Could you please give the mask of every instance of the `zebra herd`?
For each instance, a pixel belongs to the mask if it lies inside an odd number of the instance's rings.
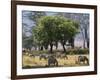
[[[24,54],[28,53],[27,54],[28,56],[35,59],[35,57],[37,57],[38,55],[40,62],[42,60],[46,60],[47,61],[47,65],[45,65],[49,67],[54,66],[59,66],[59,62],[58,59],[60,59],[69,60],[68,55],[63,53],[61,54],[62,53],[56,54],[49,54],[43,53],[45,54],[41,53],[43,54],[33,54],[30,52],[23,51]],[[89,60],[87,56],[79,55],[76,60],[75,63],[78,64],[88,64],[89,66]],[[66,61],[66,63],[67,63],[67,62]]]

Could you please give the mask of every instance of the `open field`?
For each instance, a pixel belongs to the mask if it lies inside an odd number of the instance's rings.
[[[47,67],[48,63],[48,59],[41,59],[40,61],[40,56],[31,57],[27,55],[23,55],[23,59],[22,62],[23,66],[22,66],[24,69],[29,68],[42,68]],[[68,59],[62,58],[56,58],[56,59],[58,62],[58,67],[68,67],[81,66],[88,66],[89,64],[88,65],[85,61],[85,63],[81,62],[80,64],[76,63],[78,62],[78,56],[80,56],[80,55],[67,55]],[[86,56],[89,60],[89,54],[83,54],[85,55],[81,55],[82,56]],[[49,67],[49,66],[48,65],[48,67]],[[54,67],[54,66],[53,65],[53,67]]]

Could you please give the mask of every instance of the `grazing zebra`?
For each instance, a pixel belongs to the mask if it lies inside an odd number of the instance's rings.
[[[28,55],[33,58],[35,58],[35,55],[33,54]]]
[[[65,54],[60,54],[55,56],[58,58],[64,59],[68,59],[67,55]]]
[[[42,59],[46,60],[47,58],[47,56],[42,54],[43,55],[40,55],[39,59],[42,60]]]
[[[48,66],[58,66],[58,62],[56,58],[53,56],[49,56],[48,59]]]
[[[78,62],[80,65],[82,61],[84,64],[89,64],[89,59],[85,56],[78,56]]]

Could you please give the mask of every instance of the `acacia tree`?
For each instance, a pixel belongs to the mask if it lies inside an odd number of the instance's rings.
[[[50,45],[50,51],[52,54],[53,45],[55,41],[57,39],[55,38],[56,28],[57,26],[56,26],[55,21],[56,21],[56,17],[50,17],[50,16],[46,16],[39,19],[37,27],[35,29],[32,30],[36,30],[32,32],[35,32],[35,33],[32,34],[36,34],[34,36],[37,42],[38,41],[39,45],[42,45],[42,46],[44,45],[47,46]],[[36,37],[37,34],[37,37]],[[36,32],[35,31],[36,31]]]
[[[78,21],[80,26],[80,35],[82,36],[83,40],[83,48],[87,48],[85,47],[89,48],[89,14],[75,13],[56,13],[56,15],[65,17],[65,18],[73,20]],[[74,38],[71,38],[69,41],[70,45],[71,43],[72,48],[74,48]]]
[[[59,32],[60,32],[58,36],[60,36],[60,39],[59,39],[63,47],[65,53],[66,51],[65,46],[67,41],[68,41],[74,37],[78,31],[78,25],[77,25],[77,29],[76,27],[75,23],[76,24],[79,24],[75,22],[70,20],[66,20],[66,21],[59,25]]]
[[[49,46],[50,44],[50,51],[52,54],[54,44],[57,44],[59,42],[61,43],[65,53],[66,51],[65,46],[67,41],[74,36],[75,36],[75,35],[78,31],[78,25],[76,29],[76,24],[75,26],[76,22],[75,21],[69,20],[62,17],[56,16],[46,16],[44,17],[43,17],[39,19],[37,27],[36,26],[33,30],[33,34],[34,40],[39,46],[43,46],[45,45]]]

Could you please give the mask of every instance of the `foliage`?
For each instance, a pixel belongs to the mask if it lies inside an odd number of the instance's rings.
[[[66,54],[72,54],[70,55],[81,54],[89,54],[89,49],[69,49],[71,50],[67,50]]]
[[[80,26],[80,34],[82,35],[83,43],[83,48],[89,48],[89,14],[84,14],[86,13],[82,14],[84,13],[58,13],[55,15],[66,17],[64,18],[68,18],[72,20],[78,21]]]
[[[41,17],[38,21],[37,25],[34,29],[33,27],[33,38],[35,43],[40,46],[45,46],[46,44],[46,46],[50,45],[51,49],[49,50],[52,52],[53,45],[57,42],[57,43],[60,42],[63,46],[65,52],[65,48],[64,46],[69,39],[75,36],[78,31],[78,28],[79,26],[77,22],[67,19],[64,18],[59,16],[43,16],[45,17]]]

